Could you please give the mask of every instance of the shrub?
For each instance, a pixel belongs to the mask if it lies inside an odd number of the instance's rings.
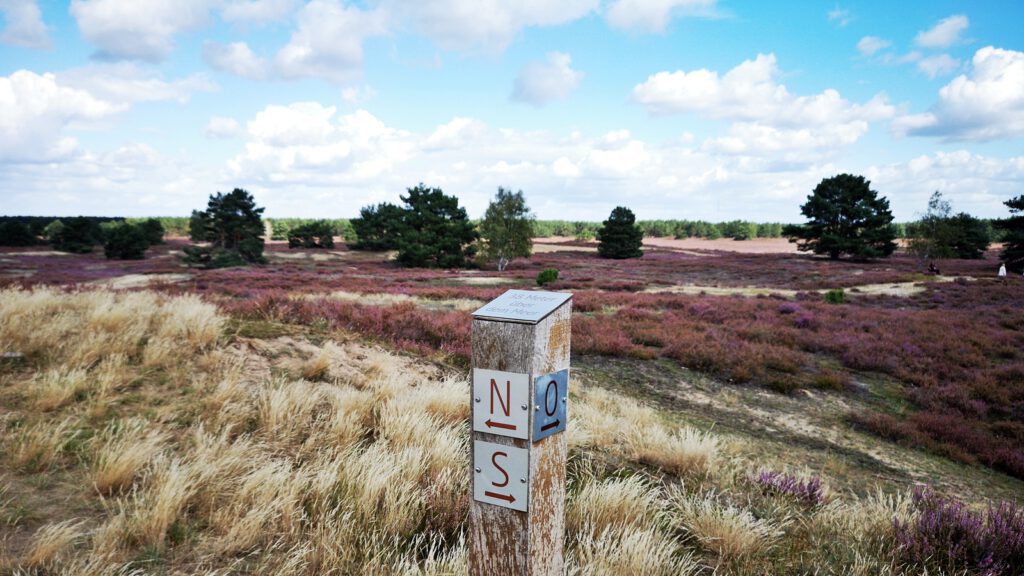
[[[35,236],[31,231],[28,225],[15,221],[11,220],[0,223],[0,246],[30,246],[35,245],[37,241]]]
[[[154,245],[163,244],[164,242],[163,238],[165,233],[165,229],[161,221],[155,218],[150,218],[138,224],[138,225],[144,233],[149,244]]]
[[[554,281],[558,279],[558,270],[554,268],[547,268],[538,273],[536,280],[537,284],[541,286]]]
[[[822,490],[820,478],[814,477],[807,479],[801,479],[795,476],[779,472],[763,470],[753,480],[766,491],[772,493],[788,495],[809,506],[816,506],[824,503],[824,495]]]
[[[985,513],[974,513],[960,502],[942,498],[926,487],[919,487],[914,490],[913,501],[918,513],[915,519],[905,523],[893,519],[900,554],[905,562],[929,572],[983,574],[987,575],[1018,574],[1024,563],[1024,509],[1005,501],[996,507],[990,504]]]
[[[335,232],[334,227],[329,221],[323,220],[319,220],[298,226],[290,231],[287,236],[289,248],[334,248],[334,244],[333,237]]]
[[[98,222],[93,219],[85,217],[74,217],[63,221],[55,221],[61,224],[48,227],[50,233],[49,238],[55,250],[74,253],[88,253],[92,251],[95,244],[102,242],[103,234]]]
[[[110,227],[107,231],[104,246],[105,256],[109,259],[139,260],[145,258],[145,253],[150,244],[147,232],[141,225],[135,225],[127,222],[123,222]]]
[[[184,261],[187,265],[192,266],[209,269],[242,266],[247,263],[239,252],[210,246],[187,246],[183,248],[185,254]]]
[[[825,302],[832,304],[845,304],[845,291],[841,288],[837,288],[828,291],[825,295]]]

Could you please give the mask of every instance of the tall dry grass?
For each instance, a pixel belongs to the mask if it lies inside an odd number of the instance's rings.
[[[14,399],[8,425],[0,427],[2,459],[26,479],[57,468],[86,488],[67,497],[87,499],[100,513],[86,525],[66,518],[48,518],[31,543],[18,549],[15,565],[22,573],[110,574],[139,570],[138,558],[148,558],[144,571],[207,574],[316,574],[445,575],[466,573],[465,534],[469,503],[468,385],[465,376],[357,343],[230,342],[219,336],[224,321],[212,306],[194,297],[173,298],[149,293],[72,292],[0,290],[0,345],[25,353],[32,370],[10,376],[0,395]],[[892,561],[892,517],[911,518],[909,499],[879,494],[861,499],[835,497],[820,507],[804,508],[765,494],[751,480],[750,464],[728,457],[721,436],[673,423],[643,403],[597,388],[575,387],[568,433],[571,451],[566,547],[569,575],[757,574],[761,573],[896,574],[900,570]]]

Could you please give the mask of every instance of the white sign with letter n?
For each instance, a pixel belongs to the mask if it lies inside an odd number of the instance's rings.
[[[500,435],[514,438],[525,439],[529,438],[529,409],[531,402],[531,389],[529,375],[486,369],[473,368],[473,431]]]

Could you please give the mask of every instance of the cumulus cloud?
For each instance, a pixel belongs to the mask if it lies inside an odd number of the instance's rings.
[[[915,44],[923,48],[938,49],[946,48],[961,41],[960,34],[969,27],[969,19],[964,15],[953,15],[942,20],[929,30],[922,31],[917,34],[915,38]]]
[[[363,55],[362,44],[365,38],[386,32],[384,14],[374,11],[364,11],[354,7],[347,7],[335,0],[313,0],[302,9],[298,16],[298,27],[287,45],[278,52],[275,59],[276,73],[286,78],[322,77],[337,82],[344,82],[357,76],[361,69]]]
[[[615,0],[609,8],[606,14],[607,21],[614,27],[631,31],[652,33],[663,32],[668,24],[674,16],[706,16],[711,15],[716,4],[716,0]]]
[[[379,0],[378,6],[389,14],[392,21],[398,26],[408,27],[430,38],[444,49],[492,52],[499,52],[505,49],[524,28],[536,26],[553,26],[579,19],[595,11],[599,6],[601,0],[563,0],[556,2],[544,0],[525,0],[514,2],[502,0],[434,0],[427,2],[420,0]]]
[[[584,73],[571,69],[571,56],[565,53],[557,52],[551,52],[547,56],[545,61],[532,61],[523,66],[514,83],[512,94],[513,99],[531,104],[538,107],[543,106],[553,101],[565,99],[575,89],[582,78]]]
[[[262,24],[283,20],[299,7],[299,0],[232,0],[222,8],[221,15],[224,20],[231,22]]]
[[[174,49],[175,35],[198,28],[206,22],[211,7],[218,0],[135,0],[128,2],[121,0],[71,0],[70,13],[76,20],[82,36],[99,48],[97,56],[107,59],[135,59],[159,63]]]
[[[0,12],[5,22],[4,30],[0,30],[0,42],[36,49],[46,49],[51,47],[48,28],[43,22],[41,12],[35,0],[0,0]]]
[[[974,55],[969,73],[958,76],[940,90],[938,100],[928,112],[898,117],[893,123],[893,129],[898,134],[940,137],[947,141],[983,141],[1024,136],[1024,52],[1000,49],[989,46],[978,50]]]
[[[775,125],[799,127],[851,121],[871,121],[889,118],[895,110],[881,94],[862,104],[854,104],[842,98],[835,89],[827,89],[818,95],[800,96],[792,94],[776,80],[780,74],[774,54],[759,54],[756,59],[745,61],[720,77],[718,73],[705,69],[656,73],[633,89],[631,99],[645,107],[651,115],[664,115],[686,113],[698,113],[709,117],[761,122]]]
[[[864,56],[872,56],[879,51],[891,46],[891,42],[876,36],[865,36],[860,39],[857,45],[858,51]]]
[[[207,64],[217,70],[253,80],[262,80],[267,78],[270,72],[270,68],[267,60],[256,55],[245,42],[237,42],[226,44],[213,41],[206,41],[203,46],[203,57]]]
[[[960,67],[961,61],[946,54],[941,54],[923,58],[917,62],[918,69],[925,73],[930,78],[934,78],[951,74]]]
[[[0,162],[41,162],[65,159],[77,151],[77,140],[66,135],[65,130],[70,127],[81,127],[107,118],[126,109],[127,105],[119,105],[99,99],[85,91],[61,85],[53,74],[40,75],[30,71],[20,70],[6,77],[0,77]]]
[[[225,117],[212,117],[205,128],[205,134],[207,138],[216,139],[230,139],[238,137],[242,134],[242,129],[238,121],[233,118]]]

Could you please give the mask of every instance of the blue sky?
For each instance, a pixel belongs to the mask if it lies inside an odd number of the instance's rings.
[[[1024,9],[1020,2],[745,2],[722,0],[473,0],[311,0],[77,0],[70,3],[0,0],[0,214],[186,215],[214,192],[244,187],[275,217],[349,217],[369,203],[396,201],[405,188],[422,182],[458,196],[472,217],[480,216],[499,185],[522,190],[539,218],[601,221],[617,204],[631,207],[640,218],[800,220],[799,206],[820,179],[844,172],[864,174],[889,201],[898,220],[916,218],[934,190],[941,190],[955,209],[990,218],[1006,215],[1002,201],[1024,192]]]

